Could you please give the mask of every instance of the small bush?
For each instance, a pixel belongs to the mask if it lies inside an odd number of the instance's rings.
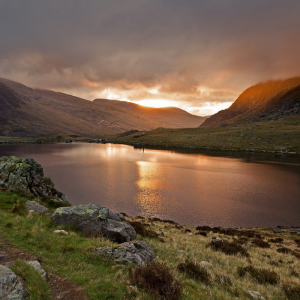
[[[176,280],[174,276],[171,272],[166,263],[155,262],[144,266],[139,266],[134,269],[130,268],[129,271],[129,277],[132,284],[144,289],[148,293],[152,295],[157,299],[162,299],[175,300],[180,299],[182,292],[182,287],[180,282]]]
[[[7,228],[12,228],[13,226],[14,225],[10,222],[7,223],[3,226]]]
[[[195,233],[195,235],[201,235],[206,237],[207,236],[207,232],[203,231],[198,231],[200,232]]]
[[[44,177],[44,181],[46,185],[49,185],[54,187],[54,184],[51,178],[49,177]]]
[[[229,255],[235,255],[239,253],[243,256],[248,257],[249,255],[246,249],[242,246],[239,244],[235,242],[229,242],[225,241],[221,242],[217,241],[219,242],[211,242],[207,245],[209,246],[213,249],[217,251],[221,251],[226,254]]]
[[[25,205],[25,201],[23,200],[16,200],[18,201],[14,204],[12,209],[11,212],[14,213],[21,215],[24,215],[28,213],[28,210]]]
[[[237,230],[227,229],[220,229],[220,233],[228,236],[235,236],[237,234]]]
[[[270,248],[270,244],[259,238],[256,238],[252,240],[252,243],[257,246],[261,248]]]
[[[144,236],[146,232],[146,230],[144,226],[141,222],[136,221],[132,221],[130,222],[129,222],[131,226],[135,229],[136,233],[142,235],[140,236]]]
[[[30,266],[23,261],[22,261],[18,259],[11,269],[25,281],[26,287],[27,290],[30,296],[30,300],[50,300],[51,298],[48,283],[41,277],[40,273],[35,270]]]
[[[244,277],[247,273],[253,278],[260,284],[271,284],[273,285],[278,283],[280,279],[280,277],[276,272],[265,269],[259,269],[254,267],[250,265],[251,266],[243,267],[238,267],[237,271],[239,276],[242,277]]]
[[[188,233],[192,232],[190,229],[185,229],[184,231],[185,233],[190,232]]]
[[[154,238],[158,238],[158,234],[154,231],[150,229],[145,228],[145,224],[141,224],[143,223],[136,221],[132,221],[128,223],[132,224],[131,225],[135,230],[137,234],[139,234],[144,237]]]
[[[279,263],[275,261],[269,261],[269,264],[275,266],[279,266]]]
[[[288,248],[282,247],[280,248],[278,248],[277,251],[278,253],[282,253],[287,254],[292,253],[292,250]]]
[[[300,285],[295,283],[287,282],[286,282],[282,284],[282,288],[287,298],[287,299],[294,300],[300,300]]]
[[[300,240],[295,240],[295,244],[296,243],[299,248],[300,246]]]
[[[298,252],[293,252],[293,253],[296,258],[300,259],[300,253]]]
[[[178,264],[177,268],[180,273],[184,273],[189,277],[195,280],[200,281],[205,284],[209,286],[211,277],[206,268],[202,267],[197,263],[194,262],[190,260],[185,260],[185,261],[179,264]]]
[[[212,231],[212,228],[208,226],[199,226],[195,228],[197,229],[195,230],[204,231],[208,231],[208,232]]]
[[[274,239],[270,239],[267,241],[274,243],[281,243],[285,240],[282,238],[276,238]]]

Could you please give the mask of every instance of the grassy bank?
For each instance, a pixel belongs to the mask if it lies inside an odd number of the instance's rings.
[[[300,291],[300,261],[296,256],[300,254],[299,242],[295,242],[300,236],[291,234],[285,231],[278,233],[274,233],[267,228],[241,231],[242,235],[236,231],[221,229],[195,228],[155,220],[127,218],[138,223],[139,233],[137,238],[145,241],[152,247],[157,257],[157,262],[164,262],[182,286],[182,299],[248,299],[247,290],[259,291],[267,299],[299,299],[292,296],[288,296],[285,291],[285,284]],[[48,274],[60,274],[75,283],[83,286],[89,299],[156,299],[141,287],[137,288],[130,282],[128,266],[120,265],[93,254],[93,248],[112,245],[110,241],[104,238],[88,238],[81,233],[71,228],[58,226],[52,223],[49,215],[38,215],[26,212],[21,204],[27,199],[14,193],[0,191],[0,226],[1,238],[9,241],[13,244],[40,257],[42,266]],[[219,237],[226,241],[226,249],[217,248],[209,242],[212,237]],[[198,275],[192,270],[200,263],[206,265],[205,272]],[[51,232],[57,229],[65,229],[69,235],[55,235]],[[188,260],[197,265],[196,266],[186,265],[180,269],[178,265]],[[277,252],[281,248],[291,249],[281,252]],[[164,232],[164,236],[156,236],[159,232]],[[267,271],[276,272],[270,275]],[[152,231],[151,235],[145,233]],[[260,235],[262,239],[256,239]]]
[[[204,128],[176,129],[166,129],[162,128],[146,132],[140,132],[131,134],[127,136],[108,136],[107,140],[114,143],[129,144],[142,147],[155,147],[178,148],[186,148],[203,150],[208,149],[212,150],[249,151],[274,152],[289,152],[300,153],[300,116],[293,116],[280,121],[264,122],[240,125],[232,127]]]
[[[194,128],[172,129],[159,128],[151,131],[136,132],[128,135],[120,134],[110,136],[100,135],[91,137],[74,135],[57,135],[52,137],[32,138],[0,137],[0,144],[37,143],[75,142],[97,142],[101,139],[107,142],[133,145],[139,147],[166,148],[176,148],[202,150],[235,151],[281,153],[300,154],[300,116],[293,116],[278,121],[253,123],[229,127],[207,128]]]

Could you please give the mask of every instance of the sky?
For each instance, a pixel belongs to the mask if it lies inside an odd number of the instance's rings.
[[[259,82],[271,79],[287,78],[300,75],[300,1],[294,0],[108,0],[20,0],[16,1],[0,0],[0,77],[20,82],[28,86],[60,91],[90,100],[101,98],[132,101],[143,105],[156,106],[176,106],[198,115],[209,115],[226,108],[247,88]]]

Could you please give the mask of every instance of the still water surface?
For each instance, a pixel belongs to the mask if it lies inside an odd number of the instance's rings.
[[[210,156],[202,154],[187,154],[161,150],[137,149],[125,145],[75,143],[71,144],[23,145],[0,145],[0,156],[32,157],[42,165],[46,176],[51,177],[55,184],[56,188],[66,194],[73,205],[89,203],[98,203],[116,212],[123,212],[133,216],[155,217],[174,220],[182,224],[194,226],[199,225],[245,227],[255,227],[285,225],[300,226],[300,160],[289,161],[261,158],[235,158]]]

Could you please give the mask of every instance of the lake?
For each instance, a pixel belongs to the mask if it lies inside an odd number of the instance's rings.
[[[46,176],[51,177],[57,189],[66,194],[73,205],[89,203],[97,203],[116,212],[124,212],[129,215],[134,216],[154,217],[173,220],[179,223],[192,226],[203,225],[237,227],[264,227],[281,225],[290,226],[300,226],[300,158],[280,158],[258,155],[248,155],[237,154],[241,157],[221,157],[217,152],[211,155],[195,153],[182,153],[164,150],[138,149],[125,145],[77,143],[67,144],[54,144],[0,145],[0,156],[31,157],[42,165]]]

